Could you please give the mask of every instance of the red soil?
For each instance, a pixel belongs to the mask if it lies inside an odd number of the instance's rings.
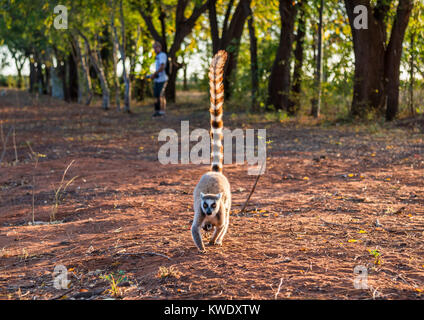
[[[247,175],[247,165],[225,165],[224,172],[232,185],[233,205],[229,231],[222,247],[207,247],[207,254],[198,254],[191,237],[192,192],[198,180],[209,167],[200,165],[161,165],[157,159],[158,148],[163,144],[156,139],[161,128],[174,128],[179,132],[180,120],[190,120],[191,128],[208,128],[207,98],[192,92],[176,105],[170,105],[167,118],[151,121],[152,105],[137,105],[131,115],[74,104],[69,104],[44,97],[37,100],[25,93],[9,90],[0,101],[0,117],[5,138],[10,127],[15,126],[17,161],[11,133],[0,169],[0,299],[29,299],[76,298],[101,299],[111,296],[111,284],[101,276],[121,274],[126,277],[119,286],[119,299],[321,299],[422,299],[424,294],[424,240],[423,133],[418,126],[397,127],[392,125],[372,130],[366,126],[343,125],[326,127],[295,122],[253,122],[244,116],[236,117],[228,112],[224,122],[228,128],[267,128],[268,147],[266,172],[260,179],[245,214],[239,213],[256,177]],[[74,160],[65,177],[65,182],[76,177],[62,194],[54,219],[58,224],[31,225],[33,208],[36,221],[50,222],[55,201],[55,190],[59,187],[65,168]],[[62,264],[69,270],[70,289],[58,290],[53,287],[53,269]],[[353,269],[360,264],[368,269],[368,289],[355,289],[353,282],[356,276]],[[34,152],[43,155],[36,166],[26,141]]]

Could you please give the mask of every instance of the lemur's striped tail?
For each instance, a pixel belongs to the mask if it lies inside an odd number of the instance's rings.
[[[223,124],[222,117],[223,113],[224,91],[223,79],[224,73],[224,68],[227,58],[227,52],[223,50],[219,50],[215,55],[212,60],[209,71],[210,99],[211,130],[211,171],[222,172],[223,162],[223,147],[222,143],[223,137]]]

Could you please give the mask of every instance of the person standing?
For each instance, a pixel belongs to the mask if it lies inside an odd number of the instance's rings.
[[[154,105],[155,109],[155,114],[154,112],[153,117],[159,117],[165,115],[166,105],[165,91],[168,79],[166,72],[167,57],[166,53],[162,51],[162,45],[158,42],[153,43],[153,48],[156,54],[155,65],[156,71],[152,74],[147,77],[153,79],[154,84],[153,85],[154,92],[154,96],[156,100]]]

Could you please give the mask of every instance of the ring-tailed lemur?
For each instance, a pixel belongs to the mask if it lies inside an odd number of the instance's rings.
[[[202,176],[194,191],[194,217],[191,229],[193,239],[197,247],[203,253],[205,249],[200,231],[202,227],[206,230],[211,229],[213,225],[215,229],[209,244],[217,245],[221,245],[228,228],[231,203],[231,194],[230,185],[226,177],[222,174],[223,154],[223,147],[222,143],[223,135],[223,124],[222,117],[223,113],[224,91],[223,80],[224,68],[227,58],[227,53],[222,49],[213,57],[209,72],[210,98],[211,132],[211,171]]]

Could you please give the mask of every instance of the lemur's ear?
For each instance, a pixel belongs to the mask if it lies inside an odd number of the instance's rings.
[[[203,199],[205,195],[203,192],[200,192],[200,196],[202,200],[203,200]]]
[[[217,196],[217,200],[220,200],[222,197],[223,193],[219,193]]]

